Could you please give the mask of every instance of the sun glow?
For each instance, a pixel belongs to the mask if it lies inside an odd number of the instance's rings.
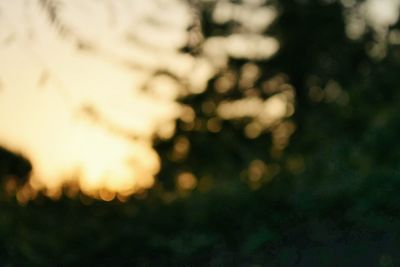
[[[199,19],[189,1],[172,0],[164,1],[156,0],[142,1],[138,0],[104,1],[88,0],[83,2],[78,0],[34,1],[14,0],[16,1],[0,1],[0,97],[0,146],[25,155],[33,164],[33,174],[29,184],[35,189],[44,188],[51,197],[58,198],[64,184],[78,184],[80,190],[107,201],[123,197],[150,187],[154,184],[156,175],[161,167],[159,158],[152,146],[155,138],[168,139],[175,133],[175,123],[178,117],[189,124],[195,121],[195,113],[191,107],[178,104],[177,99],[192,94],[199,94],[205,91],[211,78],[228,67],[229,58],[265,60],[273,56],[279,49],[279,42],[274,38],[259,35],[277,16],[276,10],[248,3],[242,11],[236,6],[218,6],[213,16],[217,23],[224,23],[225,18],[241,23],[247,32],[203,39],[201,30],[187,31],[191,28],[201,27]],[[212,102],[202,108],[206,110],[216,109],[219,117],[207,120],[207,130],[217,134],[222,128],[222,121],[250,117],[252,120],[246,129],[246,135],[253,138],[291,114],[293,110],[292,88],[286,88],[268,100],[252,96],[236,101],[224,101],[216,108]],[[250,90],[260,75],[258,67],[254,64],[246,64],[239,82],[241,89]],[[197,178],[186,174],[177,179],[177,184],[186,190],[196,188]],[[236,77],[227,76],[219,80],[215,90],[221,92],[230,90]],[[184,157],[190,145],[188,140],[182,139],[176,146],[175,159]],[[187,43],[201,46],[198,56],[180,52]],[[26,187],[16,198],[25,199],[34,194],[32,188]],[[229,18],[224,15],[232,13]]]
[[[5,77],[20,77],[17,81],[12,78],[3,79],[4,87],[0,99],[0,143],[13,150],[20,151],[31,159],[34,167],[34,178],[38,187],[56,188],[67,180],[78,177],[82,190],[87,192],[102,188],[120,192],[134,191],[151,186],[154,181],[154,175],[159,171],[159,160],[151,145],[151,137],[161,127],[167,127],[177,115],[177,107],[170,101],[153,99],[145,101],[144,97],[134,92],[130,87],[136,83],[131,73],[125,73],[110,67],[99,68],[99,61],[94,64],[98,68],[89,68],[93,62],[77,57],[69,65],[53,68],[61,78],[71,75],[77,70],[89,69],[84,74],[88,80],[69,79],[64,84],[51,77],[43,88],[34,86],[40,71],[22,55],[18,62],[15,57],[7,61],[7,52],[13,52],[5,50],[2,55],[3,63],[0,68]],[[100,110],[99,118],[90,118],[81,113],[88,101],[94,110]],[[121,130],[120,132],[109,128],[107,117],[115,128]],[[97,88],[91,92],[84,88]]]
[[[96,195],[105,200],[112,200],[116,193],[123,196],[151,187],[160,168],[160,160],[151,145],[155,136],[165,137],[173,135],[175,120],[180,114],[180,108],[175,100],[179,94],[177,85],[164,79],[150,85],[147,91],[142,90],[152,71],[172,58],[181,42],[164,40],[164,50],[156,55],[146,50],[140,51],[134,45],[128,49],[126,42],[122,37],[130,35],[125,31],[137,20],[143,19],[150,11],[155,12],[157,8],[148,3],[127,1],[116,4],[116,8],[125,9],[120,4],[124,3],[131,9],[121,13],[112,26],[92,27],[86,16],[79,19],[86,7],[95,11],[90,16],[98,23],[109,23],[107,9],[101,8],[93,1],[82,6],[72,1],[65,6],[64,20],[76,29],[77,34],[88,37],[88,42],[98,44],[101,51],[95,54],[79,50],[73,41],[63,39],[54,27],[49,24],[48,19],[38,5],[21,1],[10,3],[0,2],[0,9],[4,11],[0,17],[0,40],[10,40],[0,51],[0,79],[1,83],[0,98],[0,145],[24,155],[32,161],[33,169],[30,185],[35,189],[43,188],[52,196],[56,197],[62,184],[78,182],[80,189],[88,194]],[[163,18],[170,21],[170,29],[182,35],[188,21],[184,8],[177,3],[176,10]],[[142,69],[133,69],[119,61],[122,57],[145,67]],[[137,5],[147,7],[138,13]],[[123,14],[133,14],[131,21]],[[25,199],[25,190],[18,197]]]

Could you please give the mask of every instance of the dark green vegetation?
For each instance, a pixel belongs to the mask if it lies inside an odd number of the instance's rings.
[[[386,43],[386,56],[372,56],[369,49],[378,41],[372,28],[353,41],[346,36],[345,9],[335,1],[282,1],[276,4],[281,13],[266,34],[277,37],[281,44],[280,50],[271,60],[254,62],[261,70],[261,75],[256,82],[259,94],[266,98],[271,96],[260,89],[263,81],[283,76],[296,90],[296,111],[290,119],[281,123],[297,126],[283,150],[272,131],[261,134],[257,139],[247,139],[242,130],[247,121],[222,121],[221,132],[213,133],[200,126],[218,115],[203,108],[205,102],[241,98],[244,93],[237,86],[227,93],[217,93],[214,82],[218,77],[211,80],[205,93],[180,100],[195,109],[199,127],[192,129],[179,120],[176,134],[170,141],[159,141],[156,146],[162,159],[163,165],[158,184],[144,196],[137,196],[122,204],[116,200],[108,203],[97,201],[63,198],[53,201],[41,196],[22,207],[14,198],[2,197],[0,217],[0,265],[5,266],[398,266],[400,242],[400,143],[398,139],[400,135],[400,46]],[[30,165],[13,155],[0,151],[0,175],[13,174],[23,177]],[[190,192],[175,187],[175,176],[182,171],[193,172],[199,179],[198,187]],[[216,25],[209,20],[209,9],[204,10],[203,28],[205,37],[233,31],[236,24]],[[172,147],[183,137],[190,141],[190,151],[185,157],[171,160]],[[248,60],[230,59],[230,71],[237,73]],[[260,177],[251,179],[251,163],[256,172],[262,169]],[[267,163],[266,167],[257,167],[260,161]],[[400,25],[394,25],[389,30],[395,30]]]

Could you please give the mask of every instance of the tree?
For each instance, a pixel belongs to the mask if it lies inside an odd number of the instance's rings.
[[[368,5],[377,1],[269,1],[215,1],[191,2],[195,16],[188,30],[191,42],[179,45],[180,53],[212,67],[203,90],[193,91],[193,83],[181,73],[162,68],[152,69],[149,81],[162,77],[176,82],[182,89],[179,99],[183,112],[177,121],[175,134],[170,138],[160,138],[155,141],[163,166],[159,175],[159,183],[146,195],[139,195],[122,204],[115,200],[110,203],[92,202],[83,196],[78,200],[63,198],[57,203],[41,198],[28,204],[28,208],[9,205],[0,221],[0,236],[12,243],[2,245],[5,261],[16,264],[54,265],[54,259],[61,259],[65,265],[83,264],[103,264],[108,261],[122,265],[172,265],[218,266],[222,265],[315,266],[325,265],[340,266],[368,265],[395,266],[397,262],[399,198],[398,152],[399,116],[397,111],[399,58],[398,23],[382,24],[368,18]],[[226,44],[231,41],[241,49],[241,34],[246,34],[246,40],[255,40],[270,48],[279,43],[279,50],[262,57],[246,54],[250,49],[236,50]],[[276,18],[268,28],[258,20],[256,10]],[[40,225],[48,225],[55,221],[62,226],[48,229],[44,236],[41,232]],[[281,112],[269,113],[268,105]],[[259,109],[265,107],[266,118]],[[98,237],[93,245],[93,236]]]

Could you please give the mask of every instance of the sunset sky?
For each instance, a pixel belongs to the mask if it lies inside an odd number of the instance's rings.
[[[176,0],[160,1],[61,1],[60,21],[67,26],[63,35],[57,28],[57,21],[52,25],[39,1],[0,0],[0,145],[26,156],[34,164],[32,186],[55,188],[70,179],[78,179],[82,189],[88,192],[103,188],[128,194],[151,186],[160,167],[160,163],[156,152],[152,148],[154,137],[169,138],[174,132],[175,121],[180,115],[182,107],[175,101],[179,95],[190,93],[201,93],[210,77],[226,63],[227,57],[267,58],[273,56],[279,49],[279,44],[274,38],[255,35],[273,21],[277,14],[275,9],[258,8],[256,13],[243,8],[240,12],[233,12],[233,7],[222,1],[215,11],[215,20],[233,19],[242,20],[254,34],[243,35],[234,34],[225,38],[212,38],[204,44],[204,57],[196,58],[178,53],[178,49],[186,44],[188,37],[186,31],[193,21],[193,12],[185,2]],[[225,119],[243,116],[236,111],[255,112],[254,116],[267,123],[293,113],[293,95],[288,94],[275,97],[264,102],[259,99],[248,99],[235,103],[225,103],[219,108],[221,117]],[[370,0],[363,9],[364,23],[374,23],[377,28],[386,26],[397,19],[399,0]],[[166,77],[159,77],[153,80],[148,91],[141,90],[156,69],[167,69],[178,76],[186,78],[191,86],[191,92],[183,92],[175,80]],[[354,32],[362,30],[362,22],[351,21]],[[229,17],[229,10],[238,17]],[[352,1],[341,1],[345,4]]]
[[[179,114],[179,108],[174,101],[178,94],[176,86],[170,81],[165,81],[162,87],[155,85],[147,92],[140,90],[152,71],[174,59],[177,48],[185,43],[185,29],[190,21],[184,5],[174,4],[171,10],[163,10],[163,19],[169,32],[157,29],[149,29],[144,33],[143,19],[150,17],[158,18],[160,10],[150,1],[121,1],[111,6],[117,10],[111,11],[110,1],[101,3],[74,1],[64,2],[62,16],[63,20],[73,31],[74,35],[62,37],[48,19],[41,6],[33,1],[0,1],[0,31],[2,46],[0,53],[0,78],[1,82],[0,101],[0,143],[7,148],[25,155],[33,162],[35,185],[59,186],[64,180],[79,176],[82,189],[90,190],[105,187],[111,190],[131,192],[142,187],[153,185],[153,176],[159,171],[159,160],[152,148],[152,139],[155,134],[167,137],[173,133],[174,121]],[[80,36],[99,47],[92,53],[79,51],[74,43]],[[160,46],[142,49],[127,41],[125,37],[135,35],[142,40]],[[122,59],[144,67],[142,69],[132,69],[121,64]],[[96,118],[87,115],[88,110],[96,113]],[[109,130],[110,125],[119,131]]]

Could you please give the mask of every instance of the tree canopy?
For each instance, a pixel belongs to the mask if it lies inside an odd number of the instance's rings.
[[[374,13],[376,1],[281,0],[277,1],[185,1],[192,18],[187,30],[188,40],[178,47],[177,55],[190,57],[199,64],[204,63],[211,69],[201,89],[195,88],[192,78],[164,65],[152,68],[149,83],[161,76],[175,81],[179,89],[177,100],[183,111],[177,120],[174,133],[171,138],[154,137],[154,147],[160,157],[161,167],[154,187],[122,200],[117,199],[107,202],[94,199],[67,186],[57,202],[40,193],[31,201],[19,203],[17,190],[23,195],[24,185],[12,184],[15,176],[25,178],[31,167],[25,159],[4,150],[0,150],[0,173],[3,182],[0,219],[0,263],[11,266],[51,266],[55,265],[126,266],[397,266],[400,259],[397,252],[399,245],[399,195],[397,191],[400,181],[398,162],[400,148],[397,139],[400,133],[399,102],[400,41],[398,11],[395,20]],[[52,22],[63,33],[73,35],[57,16],[56,1],[40,1]],[[79,49],[93,49],[74,37]]]

